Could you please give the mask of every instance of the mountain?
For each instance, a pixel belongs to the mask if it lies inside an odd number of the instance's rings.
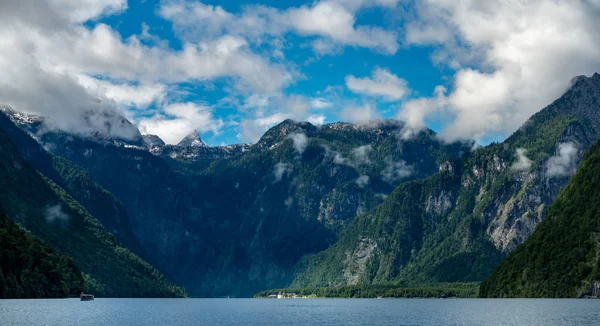
[[[58,250],[73,257],[84,275],[85,288],[101,296],[132,297],[170,297],[184,295],[183,291],[167,282],[159,272],[119,243],[107,229],[64,189],[25,160],[15,145],[5,133],[5,127],[8,119],[4,119],[0,139],[0,204],[11,218],[22,227]],[[55,163],[39,153],[42,149],[32,146],[25,152],[32,160],[39,159],[38,163],[52,178],[76,187],[84,187],[74,190],[83,197],[92,195],[101,203],[113,204],[110,195],[92,184],[88,187],[91,180],[85,175],[76,175],[84,171],[75,168],[63,159],[58,159],[55,170],[50,165]],[[23,138],[21,144],[32,144],[32,140]],[[104,208],[97,209],[120,209],[115,205]],[[67,174],[62,179],[60,169]],[[94,199],[90,198],[87,203],[92,204]],[[106,216],[111,216],[107,211]]]
[[[77,126],[60,126],[75,130],[73,132],[67,133],[57,125],[57,121],[48,121],[44,118],[32,114],[28,114],[16,111],[9,107],[5,106],[0,106],[0,111],[11,118],[14,123],[33,135],[45,133],[52,129],[53,133],[63,135],[67,137],[73,135],[100,143],[134,146],[144,146],[144,140],[139,130],[128,120],[124,117],[113,111],[101,110],[84,110],[80,111],[81,117]]]
[[[576,174],[562,191],[550,207],[544,219],[529,238],[515,249],[494,271],[488,279],[481,284],[479,296],[486,297],[579,297],[586,296],[598,298],[600,294],[600,200],[600,142],[597,142],[587,153]]]
[[[177,146],[184,147],[208,147],[200,137],[197,131],[192,131],[192,132],[185,136],[177,145]]]
[[[165,144],[163,140],[158,136],[157,135],[145,134],[147,135],[143,135],[144,146],[149,147],[160,146],[164,146]]]
[[[600,74],[589,77],[577,77],[570,89],[559,99],[530,118],[523,126],[504,142],[482,147],[456,160],[449,160],[441,165],[438,173],[427,178],[403,183],[397,188],[374,210],[358,216],[343,233],[335,245],[320,253],[304,257],[297,265],[292,287],[368,284],[410,284],[440,282],[483,281],[509,252],[528,238],[542,219],[549,206],[577,168],[583,154],[600,135]]]
[[[422,178],[437,172],[440,163],[468,152],[472,144],[445,144],[438,140],[434,132],[426,130],[407,140],[402,138],[403,123],[395,121],[382,121],[369,127],[340,123],[317,127],[310,124],[287,120],[267,131],[257,144],[213,147],[141,146],[103,142],[44,129],[32,133],[43,147],[85,169],[91,178],[114,196],[125,208],[132,230],[144,251],[152,253],[149,262],[187,288],[192,296],[249,296],[264,288],[284,286],[290,281],[295,264],[306,254],[318,252],[333,244],[342,230],[358,215],[374,208],[398,185],[404,181]]]
[[[72,258],[61,253],[21,228],[7,218],[4,212],[0,211],[0,298],[62,298],[78,295],[83,289],[84,280],[78,267]]]
[[[123,205],[110,193],[95,182],[85,170],[64,158],[51,155],[36,141],[27,133],[14,124],[14,117],[0,113],[0,128],[9,139],[15,144],[23,158],[35,169],[63,189],[95,217],[114,235],[118,241],[142,257],[148,257],[147,253],[143,250],[131,228],[130,219]]]

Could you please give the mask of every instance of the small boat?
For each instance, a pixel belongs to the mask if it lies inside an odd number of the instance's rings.
[[[90,294],[84,294],[82,291],[80,294],[80,300],[83,301],[90,301],[94,300],[94,295]]]

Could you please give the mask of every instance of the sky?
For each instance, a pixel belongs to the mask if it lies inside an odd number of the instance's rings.
[[[538,1],[373,0],[261,1],[203,0],[9,0],[0,2],[0,102],[17,110],[45,116],[53,127],[76,133],[89,132],[89,112],[99,119],[114,111],[128,118],[144,133],[156,134],[172,145],[195,129],[209,145],[256,142],[267,129],[287,118],[319,125],[339,121],[368,124],[380,119],[399,119],[405,121],[404,138],[427,126],[437,132],[443,140],[475,139],[481,143],[504,140],[533,114],[564,93],[573,77],[600,71],[600,0]]]

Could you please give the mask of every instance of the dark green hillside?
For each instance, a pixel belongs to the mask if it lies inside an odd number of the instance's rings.
[[[73,257],[86,277],[86,284],[95,286],[91,290],[101,296],[130,297],[170,297],[183,295],[183,290],[169,284],[158,271],[122,246],[116,240],[105,228],[76,201],[55,183],[32,168],[21,156],[17,149],[4,133],[0,132],[0,202],[11,218],[20,225],[59,250]]]
[[[15,125],[5,113],[0,111],[0,128],[11,140],[16,146],[23,157],[32,167],[63,189],[89,212],[101,222],[103,226],[115,236],[117,240],[139,256],[147,259],[148,255],[142,248],[133,232],[130,219],[123,205],[110,193],[95,182],[85,170],[64,158],[52,155],[44,149],[26,132]]]
[[[83,289],[84,280],[80,271],[73,259],[59,252],[22,229],[7,218],[4,212],[0,211],[0,298],[61,298],[78,295]]]
[[[598,290],[592,290],[593,285],[597,286],[600,278],[600,143],[598,141],[587,153],[576,174],[550,207],[544,219],[527,241],[519,246],[501,263],[487,280],[481,284],[480,296],[485,297],[578,297],[584,295],[598,296]]]

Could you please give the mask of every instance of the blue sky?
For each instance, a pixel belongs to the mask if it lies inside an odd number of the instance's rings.
[[[395,118],[398,102],[380,101],[375,98],[364,99],[359,95],[343,89],[346,76],[369,77],[374,68],[381,67],[407,81],[411,94],[406,97],[432,94],[436,85],[445,84],[454,71],[446,67],[433,65],[430,57],[433,50],[432,46],[412,46],[401,49],[392,54],[388,53],[381,53],[354,46],[345,46],[337,49],[335,54],[317,55],[308,44],[314,38],[290,34],[284,37],[288,43],[283,50],[286,60],[291,62],[303,76],[282,90],[286,94],[292,94],[329,100],[326,91],[329,87],[342,87],[343,104],[331,100],[331,107],[316,113],[325,116],[325,123],[347,120],[335,112],[344,109],[338,105],[348,105],[346,101],[360,107],[365,102],[372,103],[382,118]],[[183,44],[178,35],[173,29],[172,22],[163,18],[158,14],[162,2],[158,0],[129,0],[127,9],[123,13],[106,17],[86,23],[91,28],[100,23],[109,25],[124,38],[143,33],[143,25],[148,26],[148,31],[169,43],[169,47],[174,50],[181,50]],[[226,79],[209,82],[215,86],[209,89],[202,87],[203,82],[187,83],[180,86],[190,88],[190,94],[178,100],[211,104],[216,105],[214,109],[214,118],[226,121],[237,118],[237,108],[217,103],[228,96]],[[259,5],[282,9],[314,4],[312,1],[202,1],[203,4],[217,6],[232,14],[243,14],[243,7]],[[379,26],[384,29],[393,18],[386,8],[370,8],[356,15],[356,25]],[[215,132],[200,132],[203,139],[209,144],[214,145],[234,143],[240,141],[238,136],[239,132],[234,126]],[[433,118],[427,125],[434,130],[439,130],[439,121]],[[268,51],[268,45],[253,45],[254,52]],[[251,139],[241,139],[246,142]]]
[[[482,143],[501,140],[515,130],[531,115],[563,93],[575,75],[591,75],[600,67],[600,22],[596,19],[600,6],[596,0],[571,2],[533,0],[525,2],[488,1],[402,0],[226,1],[206,0],[83,0],[76,2],[63,0],[25,1],[0,4],[1,55],[0,102],[19,110],[44,115],[58,128],[85,133],[80,112],[87,110],[118,110],[145,132],[155,134],[173,144],[195,129],[209,145],[256,141],[266,129],[287,118],[319,124],[340,121],[367,124],[382,118],[393,118],[407,121],[401,137],[409,137],[421,128],[428,127],[439,132],[442,140],[474,139]]]

